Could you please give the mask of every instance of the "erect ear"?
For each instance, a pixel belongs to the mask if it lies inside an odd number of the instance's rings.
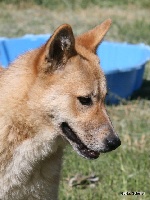
[[[46,55],[45,59],[48,64],[48,71],[54,70],[61,67],[62,66],[66,63],[68,59],[76,54],[75,47],[75,39],[71,28],[70,25],[65,24],[63,25],[62,25],[58,28],[56,30],[46,44]]]
[[[96,49],[98,45],[102,40],[106,34],[110,27],[111,23],[111,19],[107,19],[107,20],[103,22],[103,23],[98,26],[97,26],[93,29],[81,35],[79,35],[76,39],[77,43],[83,46],[91,51],[95,53],[96,51]]]

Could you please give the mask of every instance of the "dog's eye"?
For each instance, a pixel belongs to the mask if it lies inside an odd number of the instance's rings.
[[[89,96],[85,97],[78,97],[79,102],[83,105],[89,105],[87,106],[92,105],[92,101],[91,97],[87,97]]]

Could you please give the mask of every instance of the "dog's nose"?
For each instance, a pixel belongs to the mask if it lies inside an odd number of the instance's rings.
[[[114,150],[121,145],[121,141],[116,135],[115,137],[111,137],[106,139],[106,144],[109,152],[110,151]]]

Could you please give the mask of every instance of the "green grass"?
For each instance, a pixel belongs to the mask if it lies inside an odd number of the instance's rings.
[[[149,199],[150,193],[148,185],[150,183],[148,179],[150,175],[149,171],[150,163],[149,152],[145,150],[138,151],[135,149],[130,148],[128,149],[121,147],[115,152],[103,155],[98,160],[94,161],[88,161],[78,157],[75,152],[70,155],[71,148],[69,148],[66,154],[64,166],[63,171],[63,179],[61,185],[60,195],[60,199],[69,200],[74,200],[79,199],[84,200],[88,200],[110,199],[117,200],[122,199],[121,192],[130,191],[143,191],[147,194],[141,199]],[[92,174],[93,172],[99,177],[99,181],[98,185],[94,188],[86,187],[85,189],[74,187],[73,188],[69,187],[66,177],[69,178],[79,173],[85,175]]]
[[[149,200],[150,198],[150,139],[150,64],[148,64],[145,71],[144,79],[144,83],[140,91],[139,91],[131,98],[133,99],[117,106],[107,106],[108,110],[115,128],[119,135],[122,141],[122,145],[115,151],[110,153],[100,155],[100,158],[94,161],[85,160],[78,155],[69,146],[65,151],[61,183],[59,196],[61,200],[120,200],[128,199]],[[75,34],[81,33],[98,24],[107,18],[111,18],[113,21],[112,27],[107,35],[106,39],[114,41],[125,41],[133,43],[145,43],[150,45],[150,39],[149,35],[150,27],[150,11],[149,13],[150,4],[149,0],[130,0],[126,1],[116,0],[107,0],[101,1],[95,0],[87,1],[83,0],[71,1],[67,0],[61,1],[54,1],[26,0],[27,4],[17,0],[0,0],[0,36],[11,37],[17,37],[29,33],[37,34],[44,33],[52,33],[56,27],[63,23],[68,23],[72,25]],[[83,190],[83,187],[69,187],[68,180],[78,174],[85,176],[93,173],[99,178],[98,184],[93,188],[86,186]],[[123,196],[119,193],[126,191],[141,191],[145,192],[145,196]],[[9,3],[17,3],[14,5]]]

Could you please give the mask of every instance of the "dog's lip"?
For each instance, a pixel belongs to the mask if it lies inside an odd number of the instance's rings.
[[[90,159],[97,159],[99,157],[100,153],[100,152],[89,149],[80,139],[77,135],[68,124],[67,122],[63,122],[62,121],[61,126],[62,131],[67,138],[67,139],[76,144],[76,148],[80,153],[83,157]]]
[[[90,159],[97,159],[99,157],[100,153],[100,152],[89,149],[85,146],[84,148],[80,148],[80,145],[79,148],[77,147],[81,154],[82,155],[87,158]]]

